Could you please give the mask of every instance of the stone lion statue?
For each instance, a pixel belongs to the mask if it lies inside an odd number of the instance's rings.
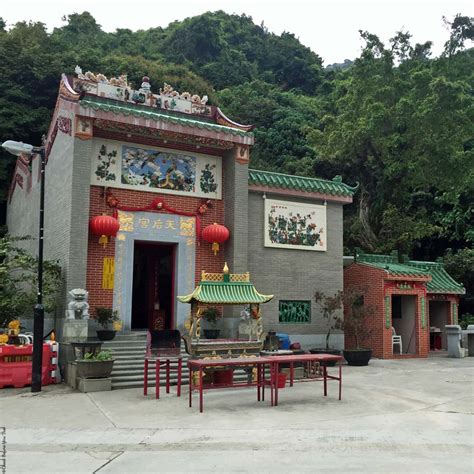
[[[89,319],[88,291],[84,289],[81,289],[73,289],[68,292],[69,297],[68,308],[66,312],[66,319]]]

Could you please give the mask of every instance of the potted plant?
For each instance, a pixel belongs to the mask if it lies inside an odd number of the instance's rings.
[[[343,351],[344,356],[348,364],[352,366],[367,366],[372,356],[372,349],[363,346],[362,344],[366,345],[369,341],[372,333],[371,320],[375,313],[374,307],[366,302],[364,297],[367,292],[365,288],[354,288],[344,292],[343,298],[345,314],[343,326],[345,331],[346,341],[351,339],[352,345]]]
[[[203,310],[201,314],[202,318],[206,320],[211,326],[211,328],[204,328],[204,335],[206,339],[218,339],[220,331],[217,327],[217,321],[220,317],[220,311],[215,307],[208,307]]]
[[[111,340],[115,337],[117,330],[114,328],[114,324],[120,321],[118,317],[118,311],[111,308],[102,307],[98,307],[96,310],[96,321],[103,329],[96,330],[98,339],[104,341]]]
[[[110,351],[102,351],[97,354],[91,353],[86,353],[83,359],[76,360],[77,368],[77,376],[81,378],[109,378],[112,371],[114,362]]]
[[[340,355],[341,351],[330,347],[330,339],[331,335],[334,330],[342,329],[343,325],[342,311],[343,305],[343,292],[341,291],[336,292],[333,296],[329,296],[321,292],[317,291],[314,296],[314,300],[321,308],[323,316],[326,322],[326,330],[325,349],[310,349],[310,352],[315,354],[322,353]],[[328,365],[335,365],[335,361],[334,363],[328,363]]]

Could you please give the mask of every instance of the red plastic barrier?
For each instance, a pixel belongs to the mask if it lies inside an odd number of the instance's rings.
[[[23,345],[24,346],[6,345],[0,346],[0,388],[9,387],[21,388],[31,384],[32,366],[32,358],[33,344]],[[52,357],[57,358],[57,352],[52,351],[53,347],[49,344],[43,344],[43,351],[42,378],[42,385],[48,385],[55,382],[55,377],[51,375],[55,373],[56,366],[53,363]]]

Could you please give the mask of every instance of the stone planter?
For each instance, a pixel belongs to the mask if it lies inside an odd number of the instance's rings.
[[[353,350],[344,350],[343,353],[348,365],[353,366],[367,366],[371,358],[372,354],[372,349],[355,349]]]
[[[101,329],[103,330],[98,330],[96,331],[98,339],[102,341],[104,341],[113,340],[115,337],[117,331],[113,330],[105,329]]]
[[[89,360],[76,360],[77,368],[77,377],[90,379],[91,378],[109,378],[113,368],[114,360],[110,360],[99,361]]]

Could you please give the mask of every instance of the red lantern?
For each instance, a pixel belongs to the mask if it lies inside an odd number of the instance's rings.
[[[94,217],[90,220],[89,225],[90,232],[95,235],[100,235],[99,244],[103,244],[104,248],[108,242],[108,237],[115,237],[120,227],[119,221],[115,218],[111,216],[107,215],[102,215]]]
[[[212,244],[212,249],[214,252],[215,256],[219,250],[219,244],[225,242],[229,238],[230,234],[229,230],[225,226],[215,223],[208,226],[203,229],[202,234],[202,238],[208,242]]]

